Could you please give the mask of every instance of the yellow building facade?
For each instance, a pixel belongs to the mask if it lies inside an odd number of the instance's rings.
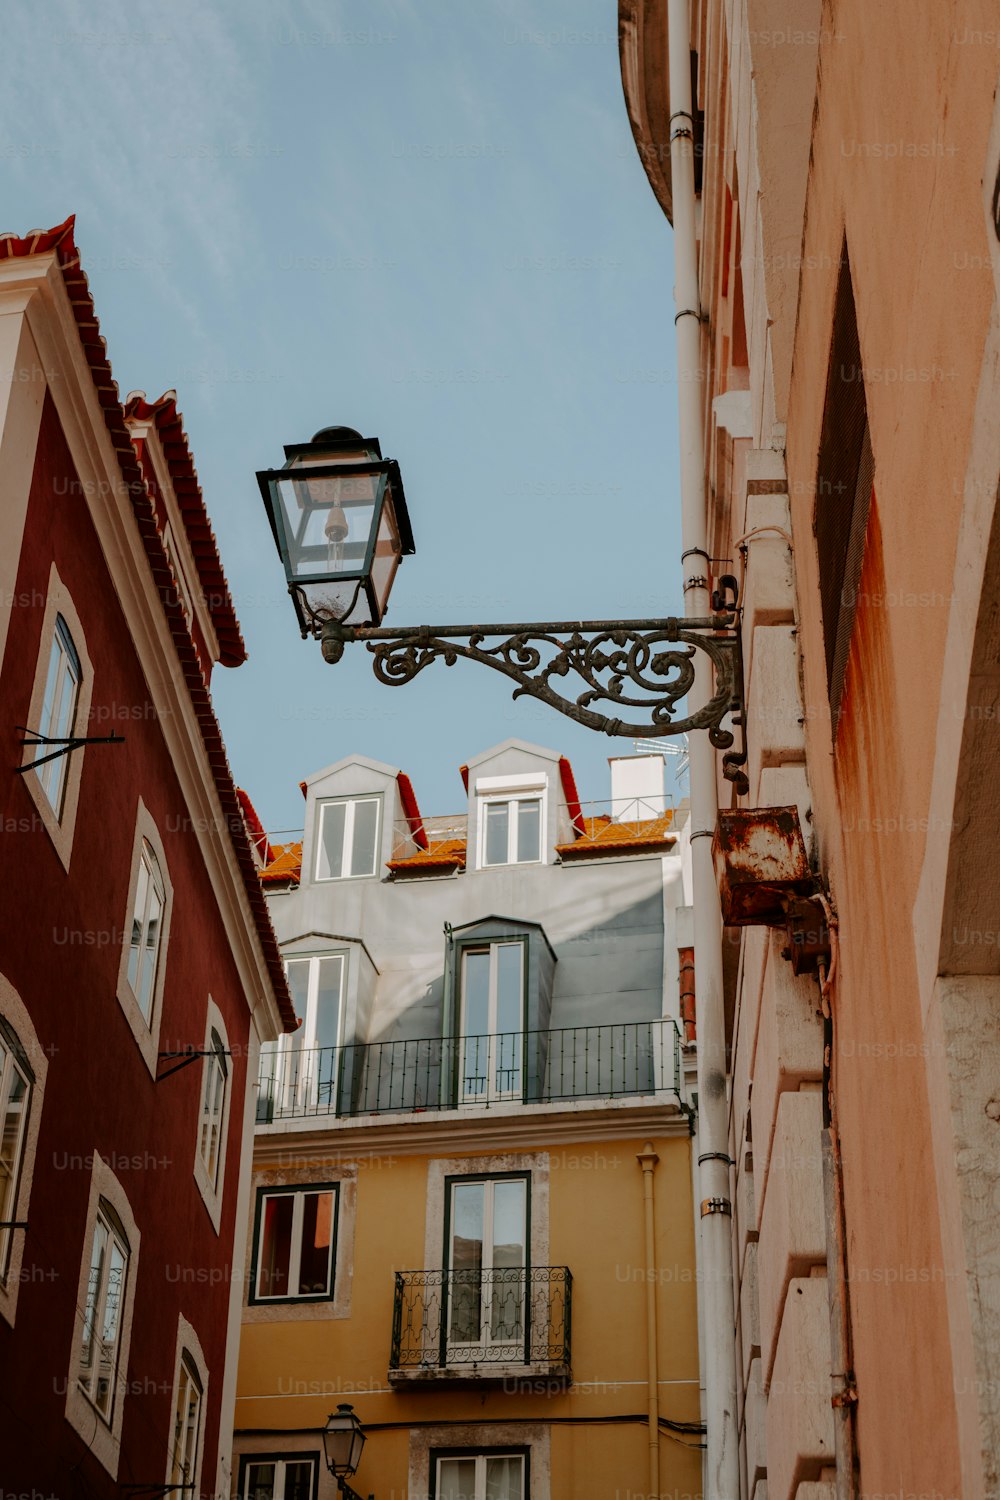
[[[628,798],[619,773],[617,810],[587,815],[561,758],[514,741],[470,767],[462,868],[428,869],[429,858],[455,858],[456,832],[421,820],[414,855],[400,833],[415,835],[412,792],[394,769],[352,759],[309,781],[303,845],[270,851],[265,881],[304,1023],[301,1036],[263,1060],[249,1210],[253,1253],[247,1276],[236,1410],[234,1475],[241,1500],[332,1500],[337,1484],[324,1465],[322,1429],[340,1403],[351,1403],[366,1431],[366,1448],[351,1487],[382,1500],[546,1500],[581,1495],[617,1500],[701,1494],[702,1431],[692,1180],[692,1112],[684,1080],[687,1051],[679,1018],[677,945],[685,920],[680,852],[671,811],[653,798]],[[389,876],[354,874],[325,882],[331,818],[352,870],[394,864]],[[524,839],[495,861],[482,825],[520,818]],[[345,832],[375,818],[378,861]],[[377,816],[359,805],[379,798]]]

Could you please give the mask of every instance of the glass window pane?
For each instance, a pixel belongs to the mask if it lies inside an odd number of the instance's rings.
[[[317,866],[317,880],[340,878],[344,872],[344,839],[346,812],[346,803],[329,803],[322,806],[321,811],[320,839]]]
[[[387,494],[379,523],[375,551],[372,562],[371,577],[380,611],[384,613],[387,601],[401,553],[401,546],[391,499]]]
[[[520,943],[504,943],[496,948],[497,986],[496,1031],[500,1033],[520,1032],[523,1024],[521,999],[524,950]]]
[[[541,802],[537,799],[519,801],[516,805],[518,810],[516,862],[536,862],[541,858],[540,839],[540,816]]]
[[[332,1048],[339,1045],[341,992],[343,960],[338,956],[314,960],[318,966],[318,976],[314,1034],[310,1039],[310,1044],[320,1048]]]
[[[91,1264],[89,1269],[80,1363],[80,1378],[86,1389],[90,1391],[93,1356],[94,1326],[103,1274],[107,1235],[104,1225],[98,1221],[93,1239]]]
[[[454,1185],[452,1200],[451,1261],[449,1337],[452,1342],[478,1342],[481,1336],[482,1320],[482,1288],[484,1183]]]
[[[286,972],[290,994],[296,1015],[304,1023],[306,1015],[309,973],[309,960],[296,960],[287,962]]]
[[[284,1493],[279,1500],[311,1500],[314,1467],[312,1461],[295,1461],[286,1463],[285,1471]]]
[[[145,1019],[149,1020],[152,1009],[153,994],[158,951],[162,905],[160,894],[153,882],[149,894],[149,904],[139,990],[137,994],[139,1005]]]
[[[245,1500],[275,1500],[275,1465],[271,1463],[252,1463],[247,1465],[244,1493]]]
[[[525,1264],[526,1185],[523,1180],[498,1181],[493,1184],[494,1194],[492,1262],[494,1267],[509,1268],[523,1268]]]
[[[490,957],[488,951],[466,952],[463,969],[463,1013],[462,1032],[464,1037],[461,1062],[462,1073],[460,1083],[463,1097],[475,1097],[485,1093],[489,1068],[489,999]]]
[[[486,803],[485,808],[485,863],[489,865],[509,863],[508,843],[509,817],[509,808],[507,803]]]
[[[149,884],[149,868],[144,858],[140,855],[131,933],[128,967],[128,982],[134,993],[138,991],[138,977]]]
[[[266,1198],[263,1209],[258,1266],[258,1297],[283,1297],[289,1295],[289,1276],[294,1195],[289,1193]]]
[[[378,802],[372,798],[354,802],[354,821],[352,859],[350,872],[352,876],[374,875],[376,869],[376,849],[378,814]]]
[[[466,953],[464,967],[464,1017],[463,1032],[468,1035],[486,1034],[489,1030],[489,991],[490,959],[489,950],[477,950]]]
[[[476,1458],[458,1458],[456,1459],[442,1459],[438,1461],[437,1492],[438,1500],[476,1500],[475,1491]]]
[[[522,1456],[502,1456],[486,1455],[486,1473],[485,1500],[522,1500],[523,1490],[523,1465],[524,1461]]]
[[[334,1196],[332,1192],[304,1194],[300,1267],[298,1292],[302,1295],[318,1295],[327,1293],[330,1288],[331,1257],[333,1236],[333,1216]]]

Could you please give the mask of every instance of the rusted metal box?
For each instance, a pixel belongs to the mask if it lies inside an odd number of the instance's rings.
[[[808,894],[817,886],[810,868],[796,806],[742,810],[720,811],[713,841],[713,856],[720,892],[723,920],[727,926],[765,925],[785,927],[788,899]]]

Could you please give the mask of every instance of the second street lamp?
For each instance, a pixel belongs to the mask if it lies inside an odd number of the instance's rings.
[[[723,773],[742,796],[747,790],[740,622],[736,580],[727,574],[718,580],[708,617],[430,626],[383,629],[381,624],[400,559],[415,552],[398,463],[382,459],[379,442],[344,427],[323,429],[310,444],[286,447],[285,467],[257,475],[303,636],[318,636],[326,662],[338,663],[348,642],[363,641],[372,654],[375,675],[393,687],[411,681],[436,659],[452,665],[461,658],[485,664],[515,682],[514,698],[528,694],[587,727],[624,738],[662,738],[706,729],[713,747],[723,751]],[[713,663],[715,691],[701,709],[685,714],[678,707],[695,682],[694,651],[707,653]],[[571,673],[585,685],[574,700],[558,690]]]

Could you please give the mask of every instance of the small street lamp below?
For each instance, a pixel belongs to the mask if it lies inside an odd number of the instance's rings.
[[[346,1500],[361,1500],[347,1482],[348,1478],[354,1474],[360,1462],[366,1439],[366,1435],[360,1420],[349,1403],[340,1403],[335,1414],[330,1415],[323,1433],[325,1459],[328,1470],[336,1478],[339,1490]]]

